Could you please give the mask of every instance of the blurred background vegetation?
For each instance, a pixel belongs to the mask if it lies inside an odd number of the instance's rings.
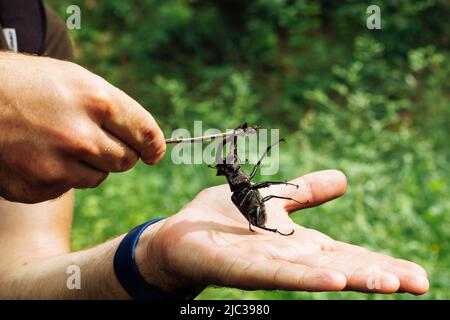
[[[450,66],[449,62],[450,0],[411,1],[251,0],[149,0],[103,1],[47,0],[65,20],[67,5],[78,4],[82,12],[81,30],[70,31],[75,46],[77,62],[102,76],[128,93],[152,112],[167,135],[180,126],[193,131],[193,120],[202,120],[205,128],[231,129],[244,122],[257,123],[266,128],[280,128],[280,134],[288,141],[280,149],[280,171],[275,178],[286,179],[316,170],[338,168],[348,176],[349,188],[345,197],[319,207],[294,214],[295,222],[318,230],[338,239],[420,263],[428,270],[431,282],[430,293],[420,297],[399,294],[388,296],[355,293],[249,292],[232,289],[208,288],[199,299],[348,299],[399,299],[450,298],[450,141]],[[149,218],[173,214],[204,188],[225,182],[204,165],[175,165],[170,162],[170,147],[167,156],[157,167],[140,165],[128,173],[112,175],[99,189],[77,192],[73,237],[73,249],[85,248],[122,233]],[[366,9],[371,3],[381,6],[382,30],[368,30]]]

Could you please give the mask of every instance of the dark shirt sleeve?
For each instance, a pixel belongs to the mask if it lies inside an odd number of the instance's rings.
[[[0,21],[2,25],[0,27],[0,50],[8,50],[8,45],[4,36],[2,28],[12,28],[16,29],[19,46],[19,52],[33,54],[37,54],[62,60],[71,60],[73,56],[73,51],[72,46],[65,23],[59,17],[56,12],[47,5],[34,7],[28,7],[25,13],[16,10],[20,9],[19,3],[12,3],[2,0],[0,0]],[[36,28],[36,25],[42,25],[42,28]],[[39,0],[35,3],[42,3]]]
[[[45,46],[44,50],[43,55],[46,56],[62,60],[72,60],[73,56],[73,50],[71,41],[68,35],[66,24],[62,21],[54,10],[49,7],[50,6],[45,5],[45,8],[47,24]]]

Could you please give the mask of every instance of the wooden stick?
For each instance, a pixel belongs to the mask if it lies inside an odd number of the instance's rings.
[[[235,130],[209,135],[197,137],[189,138],[173,138],[167,139],[165,140],[166,144],[189,143],[196,143],[206,141],[210,141],[214,140],[218,138],[226,138],[233,135],[240,136],[244,136],[248,134],[254,134],[257,132],[257,128],[249,127],[245,129],[240,128]]]

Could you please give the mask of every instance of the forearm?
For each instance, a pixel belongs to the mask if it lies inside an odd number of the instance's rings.
[[[37,258],[29,261],[24,260],[0,272],[0,298],[5,299],[128,299],[128,295],[120,285],[114,274],[113,265],[113,257],[122,237],[121,236],[98,246],[78,252],[50,257]],[[69,266],[79,266],[81,284],[80,289],[72,288],[66,284],[72,275],[67,273]]]

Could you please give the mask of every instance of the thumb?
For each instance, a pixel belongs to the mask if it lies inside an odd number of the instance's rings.
[[[300,202],[285,200],[283,203],[286,210],[290,213],[303,208],[313,207],[334,199],[345,193],[347,188],[347,180],[345,175],[339,170],[324,170],[307,174],[303,176],[290,181],[290,183],[298,185],[299,189],[288,185],[273,185],[270,189],[270,193],[285,197],[292,198]]]

